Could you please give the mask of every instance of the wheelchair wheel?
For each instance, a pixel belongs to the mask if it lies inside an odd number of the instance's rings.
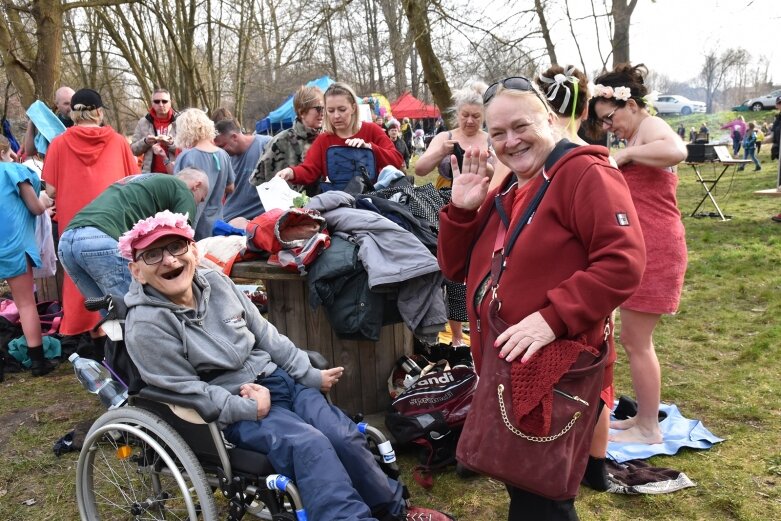
[[[124,407],[104,413],[91,427],[80,454],[77,469],[77,499],[82,521],[139,519],[150,520],[195,520],[212,521],[217,519],[214,497],[202,468],[192,451],[177,432],[151,412],[133,407]]]

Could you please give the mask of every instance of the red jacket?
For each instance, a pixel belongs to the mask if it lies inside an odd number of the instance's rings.
[[[552,181],[531,222],[524,229],[507,257],[506,266],[499,284],[498,296],[502,304],[499,316],[508,323],[514,324],[536,311],[540,312],[557,337],[575,337],[586,332],[588,344],[600,346],[605,317],[631,295],[640,283],[645,263],[645,248],[639,223],[628,188],[620,172],[609,164],[606,148],[598,146],[582,146],[569,151],[546,172]],[[475,308],[475,292],[488,273],[500,220],[493,201],[500,190],[505,190],[500,197],[508,215],[512,213],[515,185],[508,189],[506,185],[491,192],[478,211],[467,211],[448,204],[441,212],[438,251],[439,265],[447,279],[467,282],[467,305],[472,331],[472,351],[479,366],[483,348],[480,344],[481,320],[488,307]],[[544,180],[538,175],[528,192],[530,200]],[[509,231],[515,227],[516,221],[511,221]],[[490,300],[490,291],[482,303]]]
[[[324,132],[317,137],[308,151],[302,164],[292,167],[294,174],[293,183],[298,184],[309,185],[326,177],[326,152],[329,147],[335,145],[345,145],[346,140],[334,134]],[[349,138],[359,138],[371,144],[378,174],[386,166],[390,165],[400,169],[405,162],[393,143],[379,126],[373,123],[363,122],[358,132]]]

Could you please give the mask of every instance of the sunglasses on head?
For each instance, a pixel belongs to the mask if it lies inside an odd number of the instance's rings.
[[[154,105],[155,104],[165,104],[169,103],[170,100],[164,99],[157,99],[153,100]]]
[[[521,76],[517,76],[515,77],[509,77],[494,83],[486,90],[483,96],[483,102],[485,106],[494,98],[500,85],[507,89],[533,93],[543,104],[548,109],[548,104],[543,98],[530,80]]]

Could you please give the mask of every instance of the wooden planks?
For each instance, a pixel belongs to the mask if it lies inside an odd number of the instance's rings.
[[[331,366],[343,366],[346,372],[331,392],[331,397],[336,405],[342,408],[350,415],[357,413],[369,414],[383,412],[391,402],[387,387],[387,378],[397,359],[403,355],[412,353],[413,335],[404,324],[394,324],[383,327],[379,342],[345,340],[337,337],[321,308],[313,310],[310,305],[306,278],[267,264],[263,261],[238,263],[234,265],[231,276],[235,281],[263,281],[269,297],[268,319],[281,333],[286,335],[299,347],[319,352],[328,360]]]

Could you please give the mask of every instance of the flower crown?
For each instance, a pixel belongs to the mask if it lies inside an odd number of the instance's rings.
[[[612,98],[622,101],[627,101],[631,96],[631,90],[629,87],[621,86],[615,87],[605,86],[601,84],[594,85],[593,95],[597,97]]]
[[[188,214],[174,213],[168,210],[156,213],[153,217],[140,220],[134,225],[132,229],[124,233],[119,239],[118,246],[121,256],[129,260],[133,260],[133,244],[148,234],[159,228],[178,228],[184,230],[192,237],[194,236],[194,231],[188,223]]]

